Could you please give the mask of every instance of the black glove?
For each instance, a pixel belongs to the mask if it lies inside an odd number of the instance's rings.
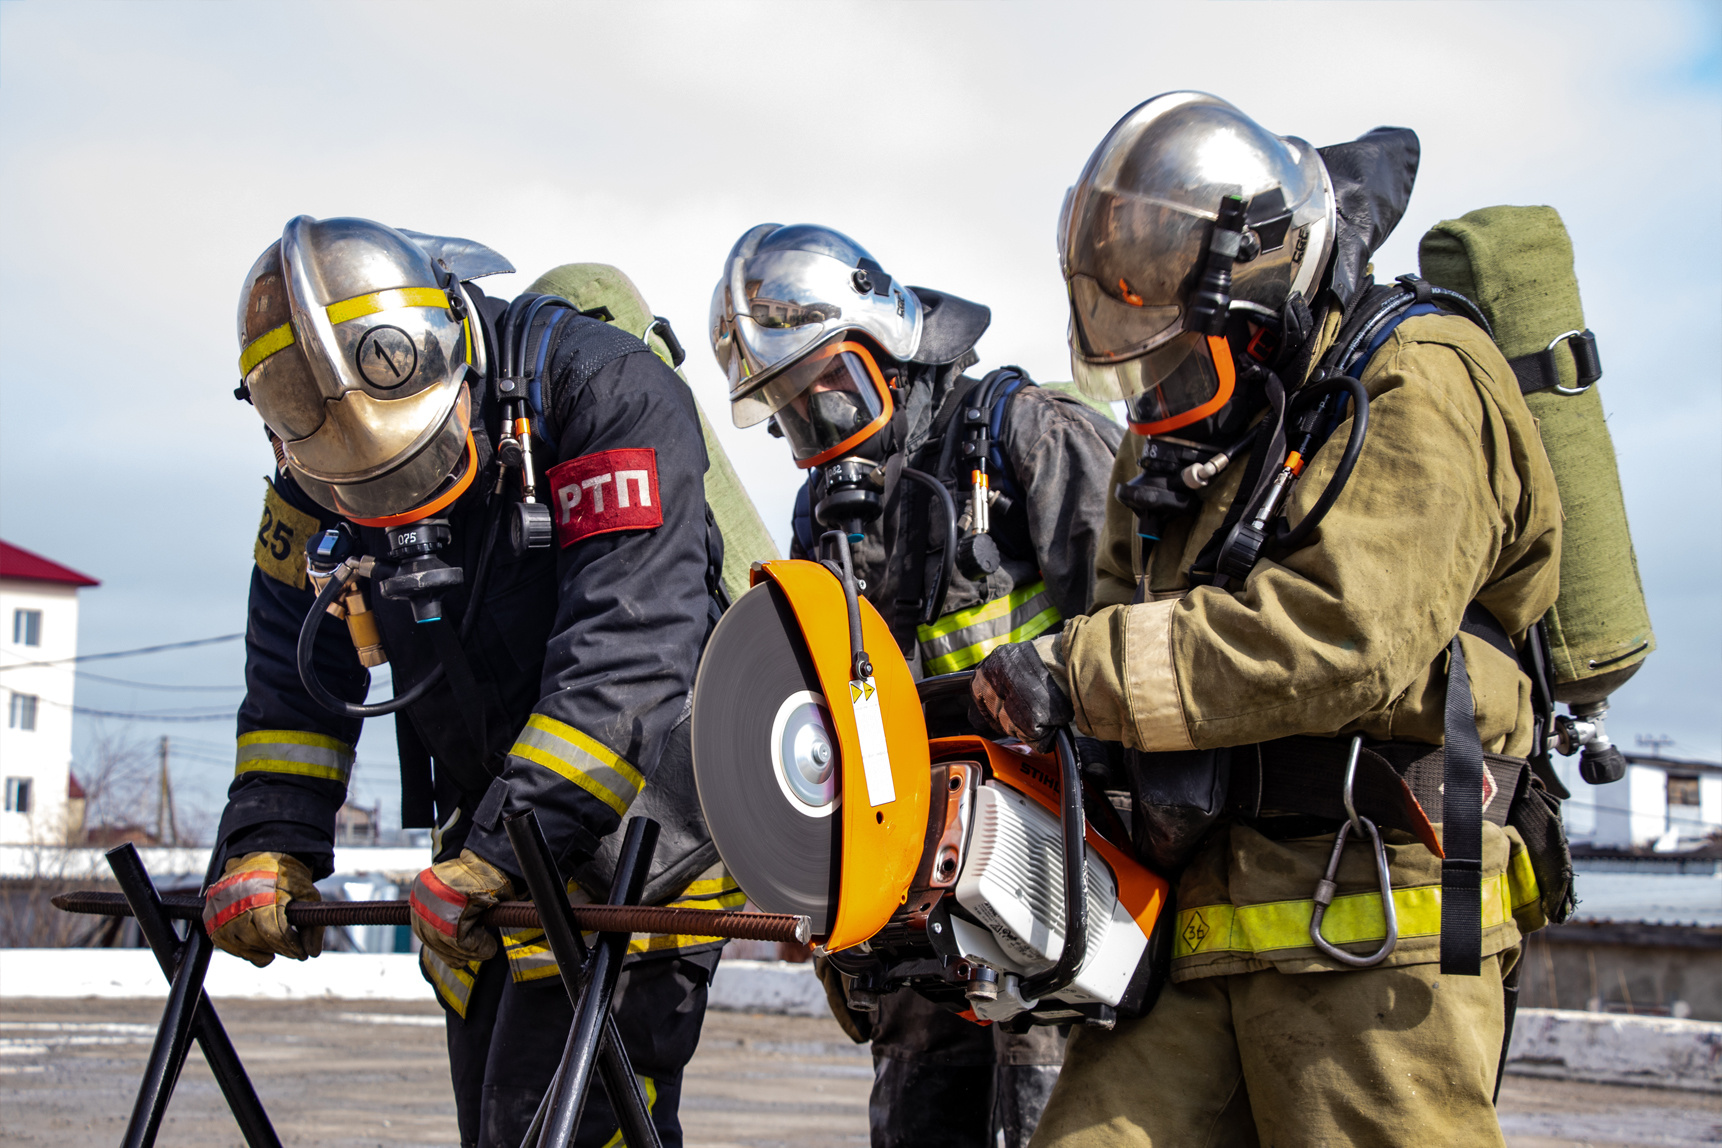
[[[1075,713],[1061,683],[1047,667],[1030,642],[1006,644],[992,651],[977,668],[971,684],[970,722],[983,731],[1012,736],[1044,753],[1052,747],[1055,732],[1071,723]]]

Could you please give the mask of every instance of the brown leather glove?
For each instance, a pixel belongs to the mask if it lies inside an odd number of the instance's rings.
[[[509,876],[469,850],[463,850],[457,858],[441,862],[421,872],[412,884],[409,896],[412,930],[422,943],[451,965],[460,966],[494,957],[498,947],[495,935],[479,925],[479,914],[498,903],[516,899]]]
[[[324,929],[318,926],[301,931],[287,924],[286,907],[293,901],[317,902],[321,899],[304,864],[290,855],[273,852],[257,852],[225,862],[223,877],[208,890],[203,913],[203,925],[216,946],[259,967],[267,966],[277,954],[301,961],[321,953]]]

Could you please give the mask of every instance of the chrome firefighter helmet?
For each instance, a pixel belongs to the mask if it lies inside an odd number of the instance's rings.
[[[485,346],[468,321],[471,308],[462,280],[513,269],[499,254],[470,241],[422,235],[354,217],[322,220],[299,215],[255,262],[242,289],[238,315],[242,397],[249,397],[280,444],[286,466],[308,495],[324,506],[363,524],[389,526],[426,516],[453,501],[472,481],[477,456],[470,432],[473,402],[467,375],[483,375]]]
[[[837,458],[882,428],[892,416],[892,401],[878,360],[912,361],[923,337],[923,307],[915,292],[888,275],[864,248],[839,232],[822,226],[762,224],[746,232],[731,250],[712,298],[709,327],[714,353],[728,380],[734,425],[745,428],[775,416],[799,467],[812,467]]]
[[[1066,198],[1058,225],[1058,248],[1071,303],[1070,341],[1074,378],[1093,397],[1130,402],[1133,428],[1159,434],[1196,421],[1221,408],[1230,394],[1233,370],[1219,332],[1228,311],[1276,321],[1290,294],[1312,295],[1333,246],[1336,204],[1328,173],[1315,148],[1299,138],[1273,135],[1224,100],[1199,92],[1172,92],[1148,100],[1124,116],[1101,141]],[[1218,324],[1198,299],[1219,228],[1232,227],[1219,245],[1230,272],[1229,294],[1219,300]]]

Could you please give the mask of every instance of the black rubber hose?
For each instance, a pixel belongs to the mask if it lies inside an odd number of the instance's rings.
[[[1088,911],[1086,883],[1085,819],[1079,761],[1068,733],[1061,729],[1056,734],[1055,744],[1061,770],[1061,819],[1065,889],[1064,943],[1056,963],[1042,974],[1023,978],[1018,991],[1024,1000],[1039,999],[1068,987],[1079,973],[1087,955]]]
[[[838,576],[845,593],[852,658],[851,663],[852,672],[857,680],[870,677],[872,673],[870,660],[865,652],[859,603],[859,589],[854,575],[848,536],[844,530],[832,530],[822,536],[822,541],[831,540],[841,560],[837,568]],[[829,570],[832,565],[828,560],[825,564]]]
[[[1295,405],[1301,406],[1324,395],[1343,388],[1349,390],[1353,401],[1352,424],[1344,452],[1332,476],[1308,514],[1283,537],[1274,540],[1275,547],[1283,553],[1301,546],[1324,518],[1345,487],[1360,455],[1367,434],[1369,399],[1366,389],[1360,381],[1347,375],[1329,378],[1298,394]]]
[[[406,692],[382,703],[368,704],[351,703],[337,697],[323,686],[315,671],[314,660],[316,638],[327,612],[327,607],[344,589],[353,576],[353,566],[343,566],[330,577],[317,597],[300,630],[296,651],[299,675],[308,693],[324,708],[338,715],[361,719],[394,713],[420,699],[442,679],[444,671],[440,664]]]
[[[944,511],[945,533],[941,575],[934,594],[929,597],[928,604],[921,620],[922,624],[929,624],[942,615],[945,601],[954,576],[957,544],[957,514],[954,499],[947,488],[933,476],[917,469],[905,467],[902,474],[936,492]]]

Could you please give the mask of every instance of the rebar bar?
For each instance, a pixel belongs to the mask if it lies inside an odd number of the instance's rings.
[[[803,916],[660,906],[625,906],[576,903],[570,907],[575,920],[584,931],[597,932],[660,934],[764,941],[806,943],[810,938],[810,918]],[[399,901],[295,902],[287,907],[288,922],[296,928],[410,924],[409,902]],[[66,912],[123,917],[133,914],[123,894],[95,891],[75,891],[54,896],[52,904]],[[488,909],[480,919],[485,925],[514,929],[542,927],[537,908],[529,902],[509,902]],[[161,896],[162,909],[170,919],[201,920],[203,898],[185,895]]]

